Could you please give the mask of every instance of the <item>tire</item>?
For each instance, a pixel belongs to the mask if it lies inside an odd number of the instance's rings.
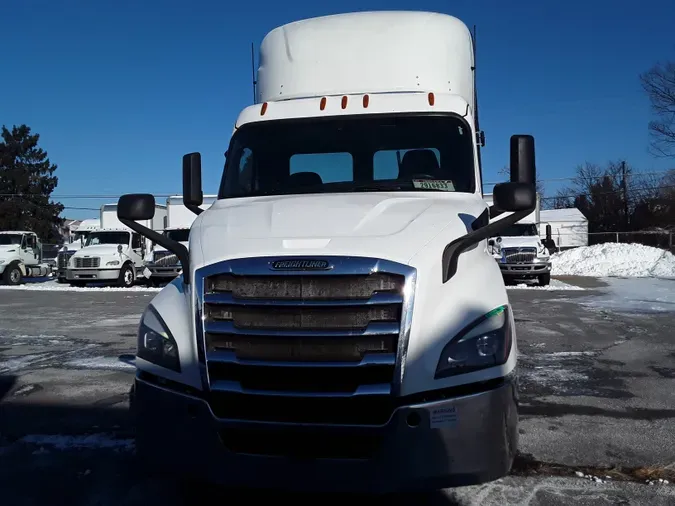
[[[23,277],[22,272],[20,268],[18,263],[10,263],[4,271],[2,277],[4,284],[14,286],[21,284]]]
[[[127,263],[123,265],[120,271],[118,282],[118,286],[126,288],[133,286],[135,279],[135,274],[132,265]]]
[[[77,281],[70,281],[72,282],[68,282],[71,287],[82,288],[86,286],[86,284],[85,282]]]
[[[57,283],[61,284],[65,284],[67,282],[66,278],[63,278],[57,277]]]
[[[538,276],[538,282],[539,286],[545,286],[550,284],[550,279],[551,277],[550,273],[545,273],[547,274],[542,274]]]

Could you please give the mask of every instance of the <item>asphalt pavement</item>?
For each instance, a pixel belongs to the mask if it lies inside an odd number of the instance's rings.
[[[511,477],[479,486],[440,491],[425,498],[430,504],[675,504],[675,397],[672,380],[675,376],[675,312],[642,313],[623,309],[620,313],[591,303],[605,288],[602,282],[568,279],[586,291],[519,289],[509,290],[517,324],[521,391],[520,452]],[[139,291],[48,291],[0,290],[0,505],[130,505],[237,504],[256,500],[310,502],[361,500],[365,498],[301,496],[225,490],[168,481],[139,468],[133,453],[133,427],[128,412],[128,392],[133,376],[133,357],[138,319],[154,293]],[[420,504],[420,497],[400,496],[396,498],[368,498],[368,503]]]

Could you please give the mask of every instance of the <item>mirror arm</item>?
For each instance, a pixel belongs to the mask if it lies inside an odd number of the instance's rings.
[[[166,248],[177,256],[182,266],[184,283],[189,285],[190,281],[190,272],[189,253],[187,248],[181,244],[168,238],[165,236],[140,224],[135,221],[119,218],[122,223],[131,229],[154,242]]]
[[[495,235],[500,231],[529,215],[535,208],[525,210],[516,212],[496,222],[491,223],[486,226],[473,231],[455,240],[446,246],[442,256],[442,282],[445,283],[453,277],[456,273],[459,256],[468,249],[479,242]]]
[[[196,215],[199,216],[203,211],[203,209],[198,206],[197,206],[190,204],[185,204],[185,207]]]
[[[490,219],[494,218],[504,213],[500,210],[494,205],[490,205],[492,206],[489,206],[489,215]]]

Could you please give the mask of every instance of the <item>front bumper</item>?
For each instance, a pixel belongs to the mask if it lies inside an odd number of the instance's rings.
[[[173,266],[166,266],[168,267],[161,266],[147,265],[152,277],[161,278],[173,278],[177,277],[180,273],[182,269],[181,265]]]
[[[107,281],[116,280],[119,278],[120,270],[119,268],[115,268],[111,269],[66,269],[66,279],[69,281],[101,281],[99,280]]]
[[[550,273],[551,269],[551,262],[523,263],[504,263],[498,262],[503,275],[518,276],[531,276]]]
[[[221,420],[215,418],[206,400],[167,389],[137,378],[135,385],[134,411],[137,417],[137,452],[151,468],[191,475],[224,485],[302,491],[391,492],[411,490],[429,490],[481,483],[494,480],[509,473],[517,448],[517,383],[514,375],[481,392],[432,402],[419,402],[397,408],[388,423],[383,426],[302,425]],[[287,456],[304,447],[309,452],[318,452],[331,444],[345,451],[348,446],[365,445],[373,448],[368,457],[335,458],[319,455]],[[419,424],[410,427],[410,422],[416,418]]]

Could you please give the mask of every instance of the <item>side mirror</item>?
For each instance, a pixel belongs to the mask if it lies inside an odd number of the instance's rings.
[[[120,197],[117,207],[117,215],[120,220],[140,221],[149,220],[153,218],[155,214],[155,199],[153,195],[149,194],[128,194]]]
[[[491,246],[495,246],[495,241],[493,239],[489,239],[488,241],[488,245]]]
[[[120,244],[118,244],[117,249],[117,250],[120,255],[123,251],[123,246]]]
[[[510,140],[510,181],[534,185],[536,181],[535,150],[534,145],[534,137],[530,135],[513,135]]]
[[[199,152],[187,154],[183,156],[183,200],[186,207],[190,206],[199,207],[203,202],[202,182],[201,173],[201,156]]]
[[[493,199],[495,207],[500,211],[507,212],[513,212],[524,211],[530,209],[534,209],[536,205],[536,194],[535,187],[532,183],[518,182],[496,184],[493,190]]]
[[[547,224],[546,227],[546,239],[547,241],[551,241],[552,239],[552,228],[550,224]]]

